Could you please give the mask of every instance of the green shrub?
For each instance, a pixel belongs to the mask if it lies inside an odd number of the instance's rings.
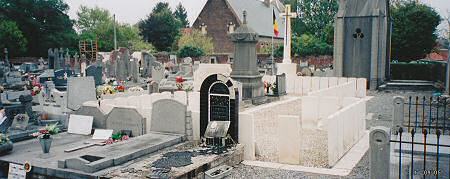
[[[182,47],[178,52],[178,56],[181,58],[190,57],[200,57],[205,55],[205,53],[202,49],[198,47],[190,46],[188,46],[190,45]]]

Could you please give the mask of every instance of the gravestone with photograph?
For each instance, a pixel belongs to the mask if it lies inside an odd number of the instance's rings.
[[[239,93],[236,86],[234,84],[231,79],[220,74],[213,74],[206,78],[203,82],[201,86],[200,93],[200,135],[203,136],[207,128],[208,123],[211,121],[230,121],[230,128],[228,132],[231,136],[233,140],[238,141],[238,126],[239,122],[238,118],[239,106]]]

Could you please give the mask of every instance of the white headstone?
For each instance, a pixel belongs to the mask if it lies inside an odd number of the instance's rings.
[[[113,130],[97,129],[95,129],[92,139],[95,140],[106,140],[110,138],[111,136],[112,138]]]
[[[72,115],[74,114],[70,115],[68,127],[68,133],[75,134],[86,135],[90,135],[91,133],[93,122],[93,116],[74,115]]]

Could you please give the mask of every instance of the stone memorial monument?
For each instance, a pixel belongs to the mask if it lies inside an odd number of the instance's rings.
[[[257,65],[256,46],[259,37],[257,33],[247,25],[247,13],[248,12],[244,11],[243,16],[243,23],[235,32],[231,34],[231,39],[235,45],[235,52],[234,63],[232,68],[231,77],[232,79],[242,83],[243,87],[242,96],[244,100],[252,100],[252,103],[257,104],[265,103],[264,88],[262,80],[262,75],[259,73]]]
[[[364,78],[368,79],[370,89],[375,89],[384,82],[386,74],[386,67],[388,63],[387,56],[388,43],[387,34],[389,26],[386,18],[390,16],[387,13],[387,4],[385,0],[340,0],[340,4],[336,19],[334,46],[334,72],[336,77],[351,77]]]
[[[55,58],[56,58],[54,51],[50,48],[48,50],[48,68],[50,69],[54,69]]]
[[[285,74],[286,74],[286,80],[289,81],[293,81],[294,79],[297,75],[297,64],[293,63],[292,64],[291,53],[291,18],[296,18],[297,13],[292,13],[291,10],[291,6],[286,4],[285,9],[285,13],[281,14],[285,19],[285,30],[284,43],[283,62],[281,63],[277,63],[276,66],[277,67],[276,71],[278,75]],[[286,87],[288,88],[286,89],[292,89],[290,88]]]

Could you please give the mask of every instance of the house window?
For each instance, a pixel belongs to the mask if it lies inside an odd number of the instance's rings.
[[[229,22],[227,25],[228,29],[228,33],[234,33],[235,25],[233,22]]]
[[[206,26],[203,22],[200,26],[202,34],[207,34],[207,24]]]
[[[217,62],[217,61],[216,57],[210,57],[210,63],[212,64],[216,64]]]

